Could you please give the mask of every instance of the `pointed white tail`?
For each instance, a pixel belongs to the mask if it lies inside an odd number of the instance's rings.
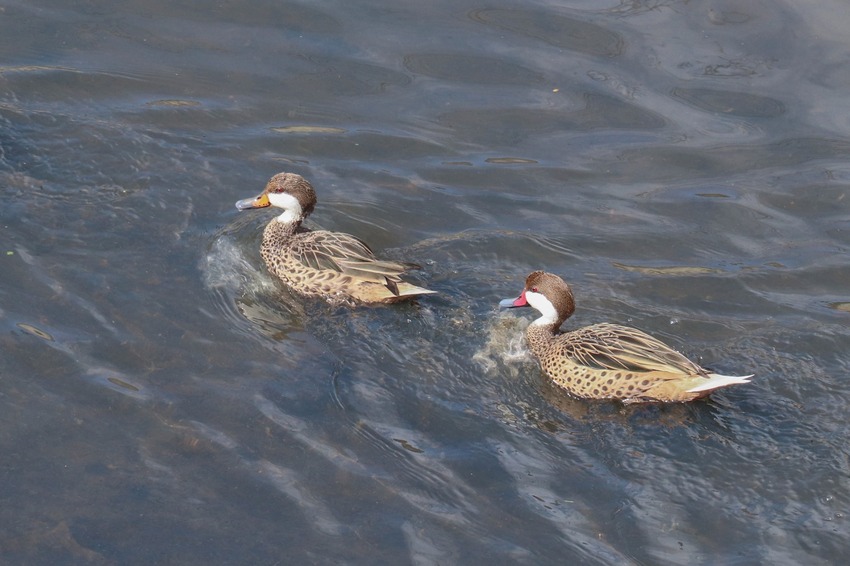
[[[399,282],[398,285],[399,297],[403,297],[427,294],[433,294],[438,292],[427,289],[410,284],[406,282]]]
[[[740,376],[729,376],[711,373],[707,377],[707,381],[686,391],[690,393],[694,393],[711,390],[731,385],[749,383],[750,378],[754,375]]]

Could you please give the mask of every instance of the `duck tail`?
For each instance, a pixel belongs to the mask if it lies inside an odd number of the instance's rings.
[[[707,378],[704,382],[686,391],[689,393],[695,393],[711,391],[715,389],[732,385],[749,383],[750,378],[752,378],[753,374],[745,376],[730,376],[712,373],[711,373],[706,376]]]
[[[401,282],[397,284],[397,297],[408,297],[412,296],[437,293],[434,291],[405,282]]]

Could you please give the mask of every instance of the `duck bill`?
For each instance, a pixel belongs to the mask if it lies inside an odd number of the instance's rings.
[[[258,208],[262,208],[270,206],[270,202],[267,194],[264,193],[256,197],[244,199],[238,201],[234,204],[238,210],[244,210]]]
[[[505,299],[499,302],[499,308],[512,308],[525,307],[529,305],[526,299],[525,291],[523,291],[521,295],[514,299]]]

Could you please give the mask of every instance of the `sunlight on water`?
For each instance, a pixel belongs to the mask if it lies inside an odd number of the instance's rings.
[[[0,562],[14,564],[254,564],[291,563],[390,564],[838,564],[850,553],[850,459],[846,410],[850,402],[847,251],[850,247],[850,102],[846,94],[847,6],[834,0],[789,3],[599,2],[397,2],[390,9],[377,3],[185,2],[66,3],[11,0],[0,17],[0,449],[8,461],[0,469]],[[757,374],[750,385],[721,390],[699,403],[637,406],[572,398],[545,376],[522,336],[536,312],[498,310],[499,300],[518,294],[528,273],[539,268],[559,274],[575,287],[577,310],[563,330],[604,322],[634,325],[722,374]],[[351,309],[297,296],[269,274],[258,251],[270,210],[238,213],[232,203],[255,194],[281,169],[301,173],[315,185],[320,203],[307,223],[361,237],[381,257],[419,264],[411,279],[438,292],[408,303]]]

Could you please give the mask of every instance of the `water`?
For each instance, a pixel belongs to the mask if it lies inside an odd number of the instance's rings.
[[[339,563],[838,564],[847,559],[850,486],[847,440],[850,199],[847,7],[839,2],[751,3],[724,2],[316,2],[11,2],[3,4],[0,20],[0,464],[0,555],[4,564]],[[752,384],[720,391],[705,402],[668,406],[629,406],[573,400],[548,383],[522,346],[521,333],[531,314],[497,312],[498,299],[517,295],[529,270],[558,272],[574,285],[579,303],[573,326],[605,321],[636,325],[721,373],[756,373]],[[383,256],[420,263],[415,281],[440,292],[415,304],[350,310],[294,297],[267,275],[257,249],[267,213],[237,213],[232,202],[255,194],[281,169],[304,174],[320,195],[312,224],[359,235]]]

